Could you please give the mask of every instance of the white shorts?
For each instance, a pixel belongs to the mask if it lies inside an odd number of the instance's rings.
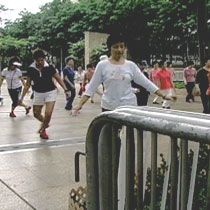
[[[57,90],[51,90],[53,91],[49,91],[47,92],[41,93],[34,91],[34,94],[33,105],[43,105],[47,102],[52,102],[56,101],[57,94]]]

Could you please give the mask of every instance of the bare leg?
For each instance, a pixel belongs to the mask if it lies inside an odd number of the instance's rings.
[[[33,113],[35,118],[39,120],[39,121],[43,123],[44,119],[43,115],[41,113],[43,106],[44,105],[34,105],[33,108]]]
[[[28,106],[23,103],[22,103],[18,105],[24,107],[26,111],[26,115],[30,112],[31,106]]]
[[[55,103],[55,101],[51,102],[48,102],[46,103],[45,116],[44,116],[42,128],[44,129],[48,127],[49,125],[49,123],[51,119],[52,113],[54,109]]]
[[[25,109],[29,107],[28,106],[22,103],[23,104],[19,104],[19,106],[21,106],[25,108]]]

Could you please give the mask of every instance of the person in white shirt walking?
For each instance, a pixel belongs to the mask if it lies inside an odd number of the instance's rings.
[[[14,57],[9,60],[8,68],[7,66],[5,69],[4,68],[1,74],[0,87],[0,89],[5,78],[6,79],[8,91],[12,101],[11,111],[9,115],[11,117],[16,117],[15,113],[14,112],[15,108],[19,105],[24,107],[26,111],[26,115],[28,114],[31,108],[31,107],[26,105],[23,103],[19,103],[19,101],[22,89],[22,85],[25,87],[25,82],[21,71],[18,67],[22,66],[18,58]],[[21,83],[22,81],[22,84]]]
[[[111,52],[111,56],[106,60],[100,61],[97,65],[95,71],[88,87],[80,101],[72,110],[72,115],[77,115],[82,107],[87,101],[92,94],[96,91],[98,86],[103,83],[104,87],[104,91],[102,96],[101,105],[102,111],[108,111],[113,110],[120,106],[126,105],[130,105],[137,106],[137,100],[131,86],[131,81],[134,80],[134,82],[142,86],[150,92],[152,92],[161,97],[168,100],[176,100],[176,96],[168,95],[163,94],[155,84],[154,84],[148,79],[139,70],[138,66],[133,62],[125,59],[124,54],[126,48],[126,44],[125,39],[122,35],[114,35],[109,36],[107,40],[107,45]]]

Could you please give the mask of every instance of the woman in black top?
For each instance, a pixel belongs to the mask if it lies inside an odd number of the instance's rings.
[[[205,59],[205,66],[198,71],[196,78],[196,90],[197,88],[199,93],[200,91],[200,95],[203,107],[203,113],[210,114],[210,98],[206,93],[209,86],[208,76],[210,71],[210,58],[206,58],[208,59]]]
[[[56,80],[64,90],[66,97],[70,97],[67,89],[60,76],[52,65],[48,65],[46,61],[45,60],[45,55],[43,51],[41,50],[36,50],[33,55],[34,61],[29,68],[28,71],[26,86],[23,91],[22,97],[21,98],[21,102],[31,85],[32,80],[33,82],[34,96],[33,109],[34,117],[36,118],[42,123],[39,131],[40,135],[40,137],[44,139],[48,139],[49,138],[46,132],[46,127],[48,129],[55,103],[57,93],[55,83],[54,85],[53,78],[57,79]],[[42,113],[42,109],[45,104],[46,108],[44,117],[41,113]]]

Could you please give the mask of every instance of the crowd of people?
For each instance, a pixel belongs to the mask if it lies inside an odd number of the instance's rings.
[[[152,104],[162,104],[162,108],[171,109],[171,101],[176,101],[177,98],[174,83],[174,71],[170,62],[164,60],[160,61],[153,61],[151,70],[146,64],[143,60],[136,64],[125,58],[126,42],[125,38],[120,35],[110,35],[107,40],[107,46],[110,52],[110,57],[104,55],[100,57],[100,60],[96,67],[92,64],[87,64],[85,71],[81,65],[75,68],[75,61],[73,57],[67,57],[65,60],[66,65],[60,73],[55,67],[55,64],[48,64],[46,60],[44,51],[40,49],[34,51],[33,56],[34,61],[29,67],[27,71],[27,78],[25,82],[20,69],[21,65],[20,59],[16,57],[12,57],[8,62],[8,66],[1,71],[0,86],[1,87],[4,79],[6,79],[8,91],[12,101],[11,110],[9,114],[10,117],[16,117],[15,110],[16,106],[22,106],[25,110],[25,114],[28,115],[32,107],[24,103],[24,97],[32,85],[33,93],[33,116],[42,123],[38,131],[41,139],[49,139],[46,129],[49,127],[56,100],[57,92],[57,83],[63,88],[66,98],[66,103],[64,108],[69,111],[74,116],[78,115],[83,106],[90,98],[91,103],[94,103],[94,95],[97,91],[101,98],[101,106],[102,112],[113,110],[120,106],[126,105],[137,106],[147,106],[150,92],[156,95]],[[205,66],[197,71],[192,61],[188,62],[187,67],[183,69],[184,81],[187,90],[186,103],[193,103],[195,94],[200,95],[203,106],[203,113],[210,114],[210,59],[206,59]],[[73,104],[77,94],[79,99],[76,105]],[[79,89],[76,94],[76,87],[75,83],[79,83]],[[45,106],[44,115],[42,113]]]

